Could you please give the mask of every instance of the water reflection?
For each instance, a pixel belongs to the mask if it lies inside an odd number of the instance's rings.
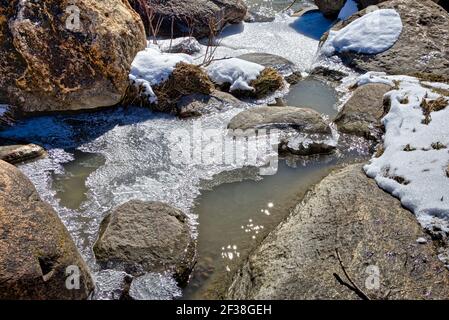
[[[299,83],[291,87],[289,92],[285,98],[287,105],[291,106],[306,107],[311,108],[321,113],[332,117],[337,114],[336,104],[337,102],[337,95],[334,88],[321,81],[311,78],[299,82]]]
[[[73,152],[74,160],[66,163],[62,164],[63,172],[59,173],[55,172],[53,174],[53,187],[56,191],[56,196],[60,201],[61,205],[67,208],[77,210],[83,202],[87,200],[87,194],[89,190],[86,185],[86,181],[90,174],[94,172],[96,169],[105,164],[105,159],[101,154],[84,152],[80,150],[74,150]]]
[[[183,294],[183,299],[197,299],[220,298],[223,290],[233,273],[250,251],[254,249],[261,240],[290,213],[290,209],[297,204],[311,186],[323,179],[337,164],[344,162],[350,162],[358,158],[353,155],[334,155],[332,156],[322,156],[307,160],[303,159],[299,161],[280,161],[278,173],[273,176],[267,176],[257,181],[245,181],[222,184],[209,191],[204,191],[201,196],[197,199],[195,211],[199,216],[198,261],[189,283]]]

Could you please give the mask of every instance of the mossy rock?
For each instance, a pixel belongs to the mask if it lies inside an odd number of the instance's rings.
[[[213,84],[206,73],[198,66],[181,62],[177,64],[173,72],[167,81],[156,87],[155,87],[154,91],[158,99],[158,104],[156,107],[162,111],[176,109],[176,104],[183,96],[187,96],[193,94],[203,94],[207,95],[211,93],[214,88]]]
[[[151,103],[148,100],[147,96],[142,94],[142,89],[138,89],[131,85],[128,88],[127,94],[122,102],[123,105],[135,105],[148,107],[155,111],[177,114],[176,104],[182,97],[194,94],[200,94],[207,95],[211,94],[214,89],[214,85],[211,81],[206,73],[199,67],[194,65],[181,62],[176,65],[174,70],[167,81],[153,88],[155,94],[158,100],[157,104]]]
[[[254,98],[258,99],[263,98],[274,92],[278,90],[284,86],[284,80],[280,73],[273,68],[269,67],[264,69],[256,79],[250,82],[250,86],[251,86],[255,89],[254,91],[242,90],[235,90],[231,92],[234,96],[241,98]],[[229,91],[230,86],[229,82],[221,86],[222,91]]]

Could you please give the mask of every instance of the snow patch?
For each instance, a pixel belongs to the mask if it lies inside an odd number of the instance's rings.
[[[193,60],[191,57],[185,54],[178,54],[162,53],[158,47],[154,46],[150,46],[137,54],[131,66],[131,70],[129,75],[129,79],[132,85],[142,90],[144,95],[147,96],[150,103],[157,103],[157,98],[152,88],[152,87],[166,81],[172,73],[176,65],[181,62],[192,64]]]
[[[449,116],[448,98],[441,95],[435,88],[440,88],[442,84],[422,83],[416,78],[404,76],[390,76],[380,73],[369,73],[359,78],[359,83],[383,83],[394,84],[395,88],[386,95],[391,101],[391,107],[389,113],[382,119],[386,132],[384,138],[384,153],[378,158],[373,158],[365,168],[367,175],[375,179],[380,187],[401,200],[402,204],[416,215],[423,227],[449,232],[449,167],[449,127],[447,123]],[[435,105],[435,101],[439,101],[438,106],[426,113],[422,106]]]
[[[212,81],[220,85],[227,83],[231,84],[230,91],[240,90],[251,91],[255,90],[250,84],[250,82],[256,79],[265,68],[264,66],[244,60],[236,58],[227,59],[213,62],[207,68],[207,73]]]
[[[331,30],[327,40],[323,46],[322,51],[325,55],[330,56],[335,54],[335,52],[346,52],[350,51],[365,54],[377,54],[385,51],[392,47],[400,37],[403,27],[401,18],[397,11],[393,9],[381,9],[369,13],[357,19],[345,27],[338,31]]]

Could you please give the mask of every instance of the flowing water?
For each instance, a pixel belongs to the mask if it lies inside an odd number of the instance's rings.
[[[199,119],[180,120],[172,116],[154,113],[146,109],[131,107],[69,115],[41,116],[23,120],[10,129],[0,132],[0,137],[29,141],[44,146],[48,151],[48,158],[21,165],[20,169],[32,180],[42,198],[53,206],[67,227],[79,249],[93,271],[101,292],[95,297],[112,298],[108,291],[115,291],[124,275],[113,270],[99,271],[92,250],[102,218],[111,209],[131,199],[162,201],[179,208],[188,214],[194,236],[198,239],[198,262],[189,285],[184,291],[183,298],[192,299],[215,296],[239,261],[271,230],[288,215],[289,211],[310,187],[321,179],[335,166],[365,156],[349,150],[324,157],[280,161],[277,175],[260,177],[256,168],[266,163],[266,153],[257,154],[257,161],[251,169],[240,163],[219,163],[209,164],[193,161],[181,163],[173,161],[173,133],[188,137],[183,146],[185,150],[204,143],[202,137],[194,134],[197,128],[218,130],[220,138],[227,135],[226,127],[231,118],[245,109],[258,106],[250,103],[241,103],[203,116]],[[314,60],[318,44],[316,36],[331,24],[320,15],[315,14],[297,19],[284,17],[266,24],[245,24],[242,29],[234,26],[224,34],[223,49],[236,54],[248,52],[269,52],[280,55],[295,62],[301,71],[305,71]],[[332,88],[315,80],[306,80],[292,87],[287,99],[290,105],[311,107],[331,117],[335,112],[336,96]],[[140,284],[141,291],[135,294],[141,298],[166,298],[177,297],[181,294],[170,276],[149,274]],[[252,1],[262,6],[281,5],[281,1]]]

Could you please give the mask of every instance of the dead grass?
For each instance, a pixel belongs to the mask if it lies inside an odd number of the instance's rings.
[[[383,144],[379,144],[376,148],[376,151],[374,156],[376,157],[374,158],[379,158],[383,155],[385,151],[384,146]]]
[[[149,107],[153,110],[168,113],[177,113],[176,104],[183,96],[194,94],[202,94],[207,95],[211,93],[214,88],[214,86],[205,72],[199,67],[195,65],[187,64],[182,62],[177,64],[173,72],[170,76],[168,80],[153,89],[158,99],[158,104],[149,104],[147,97],[142,94],[143,87],[138,89],[132,86],[129,86],[122,102],[123,105],[135,105]]]
[[[410,143],[409,145],[408,143],[403,150],[403,151],[408,152],[414,151],[417,149],[412,147],[411,147]]]
[[[449,90],[441,88],[436,88],[426,84],[420,83],[422,87],[426,88],[432,91],[432,92],[440,95],[449,97]]]
[[[284,82],[282,76],[273,68],[265,68],[261,73],[259,77],[255,80],[251,82],[251,86],[252,86],[256,89],[255,94],[257,98],[261,98],[266,96],[269,94],[274,92],[279,89],[283,87]]]
[[[399,101],[401,104],[409,104],[409,102],[410,102],[408,97],[406,97],[402,99]]]
[[[268,68],[264,69],[256,80],[254,80],[249,84],[256,89],[255,91],[241,90],[236,90],[231,93],[237,97],[246,98],[257,98],[257,99],[265,97],[270,94],[283,87],[284,83],[283,78],[274,68]],[[223,90],[228,91],[229,89],[229,84],[225,84],[222,88]]]
[[[443,144],[440,142],[435,142],[437,143],[432,143],[431,145],[432,149],[437,150],[446,149],[447,147]]]
[[[428,100],[424,97],[420,105],[423,110],[423,111],[425,118],[423,121],[423,124],[429,124],[431,121],[431,113],[440,111],[444,109],[448,106],[448,102],[449,103],[447,99],[443,97],[439,97],[438,99],[434,100]]]
[[[432,82],[449,83],[449,77],[445,75],[439,75],[432,73],[426,73],[424,72],[420,73],[416,73],[411,75],[421,80],[422,81]]]

